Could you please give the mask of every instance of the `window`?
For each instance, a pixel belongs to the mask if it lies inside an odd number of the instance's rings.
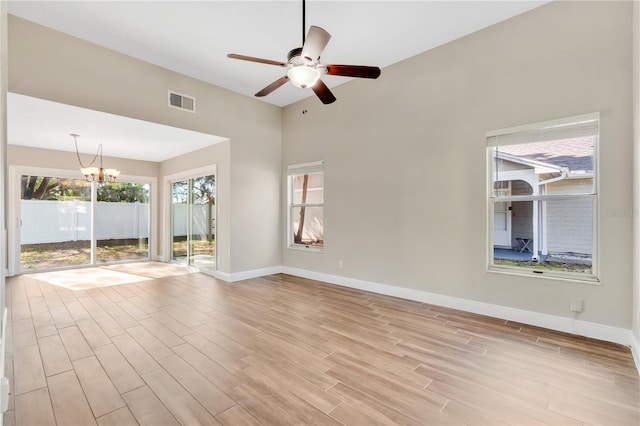
[[[488,228],[489,242],[488,269],[493,270],[590,281],[597,281],[596,243],[597,231],[597,181],[596,166],[599,129],[599,114],[595,113],[575,117],[487,132],[489,213]]]
[[[289,247],[313,249],[322,249],[324,240],[323,233],[324,174],[323,169],[323,162],[316,162],[297,165],[288,166],[289,209],[288,234]]]

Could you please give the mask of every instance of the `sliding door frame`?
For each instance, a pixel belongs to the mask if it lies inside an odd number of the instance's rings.
[[[188,181],[199,177],[213,175],[215,176],[216,194],[216,198],[219,185],[217,171],[217,162],[210,165],[169,175],[163,176],[163,193],[164,197],[162,201],[163,223],[160,239],[163,249],[163,254],[159,259],[169,262],[173,262],[172,257],[172,251],[173,235],[172,230],[173,220],[171,211],[172,207],[172,183],[180,181]],[[216,221],[216,226],[213,232],[215,244],[215,270],[202,269],[201,272],[211,275],[214,275],[218,268],[218,251],[217,240],[218,228]],[[219,211],[218,202],[215,206],[216,211],[216,220]],[[192,225],[188,223],[188,229]],[[187,205],[191,206],[190,201]],[[187,258],[189,253],[187,252]]]
[[[7,233],[8,237],[8,276],[29,272],[20,270],[20,256],[21,244],[20,240],[21,216],[20,206],[21,194],[21,175],[61,177],[72,179],[84,179],[77,169],[73,170],[26,166],[10,165],[9,169]],[[116,182],[125,182],[145,184],[149,185],[150,208],[149,251],[149,260],[157,260],[157,203],[157,177],[126,175],[121,175]],[[95,249],[97,244],[96,233],[96,209],[92,207],[92,246],[91,265],[75,265],[55,270],[74,269],[85,267],[95,267]],[[92,185],[92,201],[95,197],[96,185]],[[131,259],[123,262],[131,262]]]

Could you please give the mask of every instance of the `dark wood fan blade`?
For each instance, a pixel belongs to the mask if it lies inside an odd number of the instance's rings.
[[[285,75],[264,88],[255,94],[256,97],[261,97],[265,96],[269,94],[286,83],[289,80],[287,76]]]
[[[328,32],[321,28],[316,26],[311,26],[305,40],[301,53],[303,57],[313,61],[318,60],[318,59],[332,36]]]
[[[379,77],[381,73],[380,67],[376,67],[353,65],[337,65],[333,64],[331,65],[325,65],[327,71],[326,73],[330,75],[334,75],[351,77],[366,78],[375,79]]]
[[[330,104],[336,101],[336,98],[330,90],[322,80],[318,80],[316,84],[312,88],[312,89],[319,99],[325,104]]]
[[[260,63],[272,65],[275,65],[284,67],[287,64],[282,62],[272,60],[253,57],[243,55],[235,54],[228,54],[227,56],[230,58]]]

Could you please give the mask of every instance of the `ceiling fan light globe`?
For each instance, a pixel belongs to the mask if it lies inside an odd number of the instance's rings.
[[[317,68],[311,67],[304,65],[294,66],[288,70],[287,75],[290,80],[294,86],[301,88],[306,88],[311,87],[315,85],[319,79],[321,74]]]

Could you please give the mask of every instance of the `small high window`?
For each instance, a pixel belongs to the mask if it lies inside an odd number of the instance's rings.
[[[597,215],[597,189],[596,158],[599,129],[599,113],[487,132],[489,213],[489,246],[488,269],[582,280],[597,281],[596,259]]]
[[[321,249],[324,243],[323,224],[324,182],[323,161],[288,166],[288,190],[289,196],[288,235],[289,247],[313,249]]]

